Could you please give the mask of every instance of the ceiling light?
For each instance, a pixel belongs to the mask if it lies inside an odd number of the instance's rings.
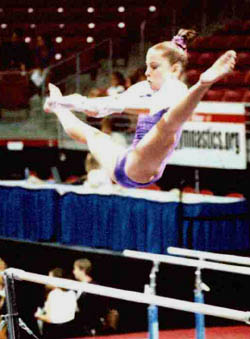
[[[119,24],[118,22],[118,27],[122,29],[123,28],[125,27],[125,23],[124,22],[120,22]]]
[[[96,10],[92,7],[88,7],[87,10],[88,13],[92,13]]]
[[[62,57],[63,56],[59,53],[57,53],[56,55],[55,53],[55,58],[56,60],[60,60]]]
[[[123,13],[121,12],[125,12],[125,7],[123,6],[119,6],[118,8],[118,12]]]
[[[90,36],[86,38],[87,43],[92,43],[94,40],[94,38]]]
[[[62,37],[56,37],[56,39],[55,39],[57,43],[62,43],[63,39]]]
[[[156,6],[153,6],[153,5],[149,7],[149,11],[151,12],[155,12],[156,10]]]

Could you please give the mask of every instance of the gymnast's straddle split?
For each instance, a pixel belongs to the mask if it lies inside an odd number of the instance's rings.
[[[156,44],[148,50],[146,58],[146,76],[147,80],[137,83],[116,98],[111,97],[97,98],[87,98],[77,94],[62,96],[59,89],[53,85],[50,85],[50,97],[45,101],[44,110],[48,112],[55,113],[67,134],[78,141],[87,143],[90,151],[99,162],[108,172],[111,178],[120,185],[126,187],[145,187],[156,181],[161,177],[171,155],[180,138],[183,123],[189,119],[197,105],[211,86],[227,74],[232,71],[235,65],[236,55],[235,51],[228,51],[220,57],[208,70],[201,74],[199,81],[188,90],[186,86],[180,79],[187,61],[187,45],[196,35],[195,31],[181,29],[172,40]],[[119,112],[125,112],[139,115],[135,136],[132,145],[126,149],[114,143],[109,136],[75,117],[71,110],[85,113],[90,116],[102,117]]]

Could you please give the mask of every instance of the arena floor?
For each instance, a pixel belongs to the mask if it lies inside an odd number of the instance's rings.
[[[206,339],[245,339],[250,338],[250,327],[246,326],[222,327],[215,327],[206,329]],[[159,339],[195,339],[195,333],[194,329],[186,329],[184,330],[174,330],[160,331]],[[108,336],[95,337],[95,339],[147,339],[149,335],[145,332],[141,333],[124,334]],[[93,337],[86,337],[83,339],[93,339]]]

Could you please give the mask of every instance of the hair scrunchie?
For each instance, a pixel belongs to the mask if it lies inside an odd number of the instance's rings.
[[[173,37],[171,41],[177,45],[177,46],[181,48],[185,51],[187,51],[187,45],[185,41],[185,38],[183,36],[177,35]]]

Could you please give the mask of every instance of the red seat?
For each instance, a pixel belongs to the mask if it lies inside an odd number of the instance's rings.
[[[250,85],[250,70],[246,72],[245,71],[244,82],[243,80],[244,85]]]
[[[191,66],[197,65],[199,56],[200,56],[200,53],[199,53],[195,51],[192,51],[188,53],[188,65]]]
[[[243,25],[242,30],[245,32],[249,32],[250,34],[250,20],[248,20],[244,22]]]
[[[245,36],[245,40],[244,47],[246,49],[250,49],[250,35],[246,35],[248,36]]]
[[[61,28],[60,30],[59,24],[53,23],[41,23],[37,24],[35,28],[35,32],[39,35],[39,34],[41,35],[48,34],[57,36],[61,36],[64,32]],[[31,29],[30,29],[31,31],[33,30]]]
[[[240,193],[236,192],[233,192],[226,195],[228,197],[233,197],[244,198],[244,195]]]
[[[242,98],[242,102],[250,102],[250,90],[247,90],[244,94]]]
[[[241,71],[236,70],[230,73],[225,77],[224,82],[225,84],[230,86],[233,85],[238,85],[240,86],[244,84],[244,81],[245,73]]]
[[[199,66],[208,67],[212,65],[213,63],[217,58],[217,54],[216,53],[206,52],[208,53],[204,53],[200,54],[199,59],[198,57],[197,63]]]
[[[243,28],[243,22],[240,20],[236,19],[231,21],[225,25],[223,31],[228,33],[230,32],[235,33],[242,32]]]
[[[209,36],[198,36],[192,43],[190,47],[190,48],[197,49],[207,49],[208,44],[208,40],[209,41],[211,37]]]
[[[233,90],[226,90],[222,99],[222,101],[231,102],[241,102],[242,100],[242,96],[243,96],[241,91]]]
[[[70,37],[66,36],[61,38],[63,38],[63,41],[60,43],[56,43],[55,41],[55,49],[58,53],[58,51],[69,50],[79,50],[84,48],[86,43],[86,42],[83,36],[76,36]]]
[[[215,194],[211,191],[207,189],[202,189],[200,192],[200,194],[207,195],[213,195]]]
[[[223,49],[225,50],[230,49],[234,49],[245,48],[246,38],[246,36],[244,35],[216,35],[211,37],[208,48],[215,49],[213,48],[219,49]]]
[[[250,53],[248,52],[241,52],[237,54],[237,65],[240,66],[250,66]]]
[[[144,188],[140,188],[142,189],[151,190],[155,190],[159,191],[162,189],[156,184],[154,183]]]
[[[188,70],[186,74],[188,83],[191,84],[192,84],[196,83],[199,79],[201,72],[196,69],[190,69],[192,70]]]
[[[229,38],[225,37],[226,46],[225,44],[226,49],[241,49],[245,47],[246,40],[246,36],[244,35],[232,35],[228,37]]]
[[[211,36],[210,40],[208,42],[208,48],[211,49],[226,49],[226,47],[225,46],[227,42],[224,35],[214,35],[216,36]]]
[[[0,101],[0,106],[4,108],[12,110],[16,110],[28,107],[29,103],[29,99],[32,93],[31,93],[29,85],[29,80],[27,76],[23,76],[19,74],[15,74],[13,71],[13,77],[9,73],[6,78],[3,78],[0,82],[0,94],[1,92]]]
[[[209,90],[206,94],[203,99],[205,101],[222,101],[222,98],[224,94],[224,90]]]
[[[187,186],[183,188],[182,192],[185,193],[196,193],[194,188],[190,186]]]

